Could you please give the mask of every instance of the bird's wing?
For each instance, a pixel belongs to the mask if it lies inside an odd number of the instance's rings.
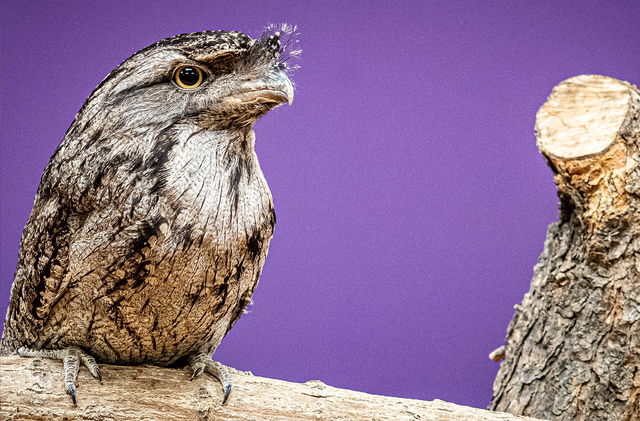
[[[67,272],[70,229],[68,218],[69,210],[60,196],[43,197],[37,195],[32,212],[23,232],[18,263],[11,291],[11,296],[4,327],[1,349],[3,355],[14,351],[21,346],[29,346],[35,342],[38,329],[42,327],[47,315],[47,303],[53,300],[60,290],[64,277]]]
[[[84,253],[83,244],[77,244],[77,234],[86,228],[85,224],[95,218],[97,213],[104,212],[114,198],[127,194],[136,184],[127,168],[136,164],[125,155],[110,155],[109,150],[100,146],[99,136],[95,136],[92,144],[81,143],[67,144],[65,139],[58,148],[45,169],[37,192],[32,211],[22,235],[18,264],[16,270],[0,348],[2,354],[11,353],[21,346],[33,346],[37,339],[37,335],[49,316],[52,309],[79,275],[74,267],[74,261],[80,260],[79,256]]]

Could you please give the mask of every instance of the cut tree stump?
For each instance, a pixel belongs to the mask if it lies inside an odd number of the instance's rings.
[[[84,367],[80,369],[77,407],[73,406],[70,398],[64,391],[62,364],[58,361],[15,357],[0,357],[1,392],[0,397],[0,420],[98,420],[102,421],[157,420],[336,420],[407,420],[524,421],[533,419],[467,407],[436,400],[431,402],[374,395],[331,387],[317,380],[300,384],[246,375],[233,375],[234,388],[226,404],[221,406],[222,392],[220,384],[206,374],[191,382],[188,370],[141,366],[119,366],[101,365],[103,384],[94,379]]]
[[[502,363],[494,384],[493,410],[556,420],[640,420],[640,92],[634,85],[603,76],[586,75],[572,78],[560,83],[537,113],[536,126],[537,144],[553,173],[560,201],[559,222],[551,224],[530,287],[509,325]]]

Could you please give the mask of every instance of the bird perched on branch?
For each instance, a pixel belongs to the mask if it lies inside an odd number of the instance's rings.
[[[211,355],[251,301],[264,264],[275,223],[272,198],[255,153],[253,124],[271,109],[293,100],[293,86],[288,76],[288,60],[300,51],[293,48],[294,26],[269,27],[256,41],[239,32],[213,31],[179,35],[156,42],[131,56],[110,73],[88,97],[45,169],[29,220],[25,227],[0,348],[1,353],[54,358],[64,360],[66,390],[76,404],[75,384],[80,363],[86,365],[94,377],[101,378],[97,362],[130,365],[148,363],[164,366],[187,360],[195,376],[206,370],[222,382],[225,401],[232,387],[228,368],[211,360]]]

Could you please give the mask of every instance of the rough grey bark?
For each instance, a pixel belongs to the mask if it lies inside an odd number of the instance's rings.
[[[225,405],[221,405],[222,391],[209,379],[203,378],[189,381],[190,373],[184,370],[146,366],[122,366],[102,365],[104,383],[100,384],[84,369],[79,373],[84,387],[77,406],[73,406],[59,386],[63,379],[62,364],[51,360],[2,357],[0,361],[0,375],[2,379],[2,392],[0,396],[0,419],[9,421],[28,420],[94,420],[98,421],[159,420],[280,420],[284,421],[321,420],[384,420],[495,421],[526,421],[531,419],[462,406],[440,401],[424,401],[373,395],[332,387],[317,380],[299,384],[253,376],[233,375],[234,391]]]
[[[640,93],[634,85],[601,76],[578,76],[558,85],[537,115],[536,130],[538,145],[553,172],[560,202],[559,222],[550,225],[542,254],[535,268],[530,290],[518,306],[508,329],[503,361],[495,381],[491,409],[553,420],[640,420],[640,225]]]

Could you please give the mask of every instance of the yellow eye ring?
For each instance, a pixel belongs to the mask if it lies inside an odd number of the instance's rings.
[[[205,74],[203,70],[197,67],[193,66],[181,66],[176,69],[173,76],[173,80],[174,84],[181,88],[186,89],[193,89],[198,87],[203,83]]]

